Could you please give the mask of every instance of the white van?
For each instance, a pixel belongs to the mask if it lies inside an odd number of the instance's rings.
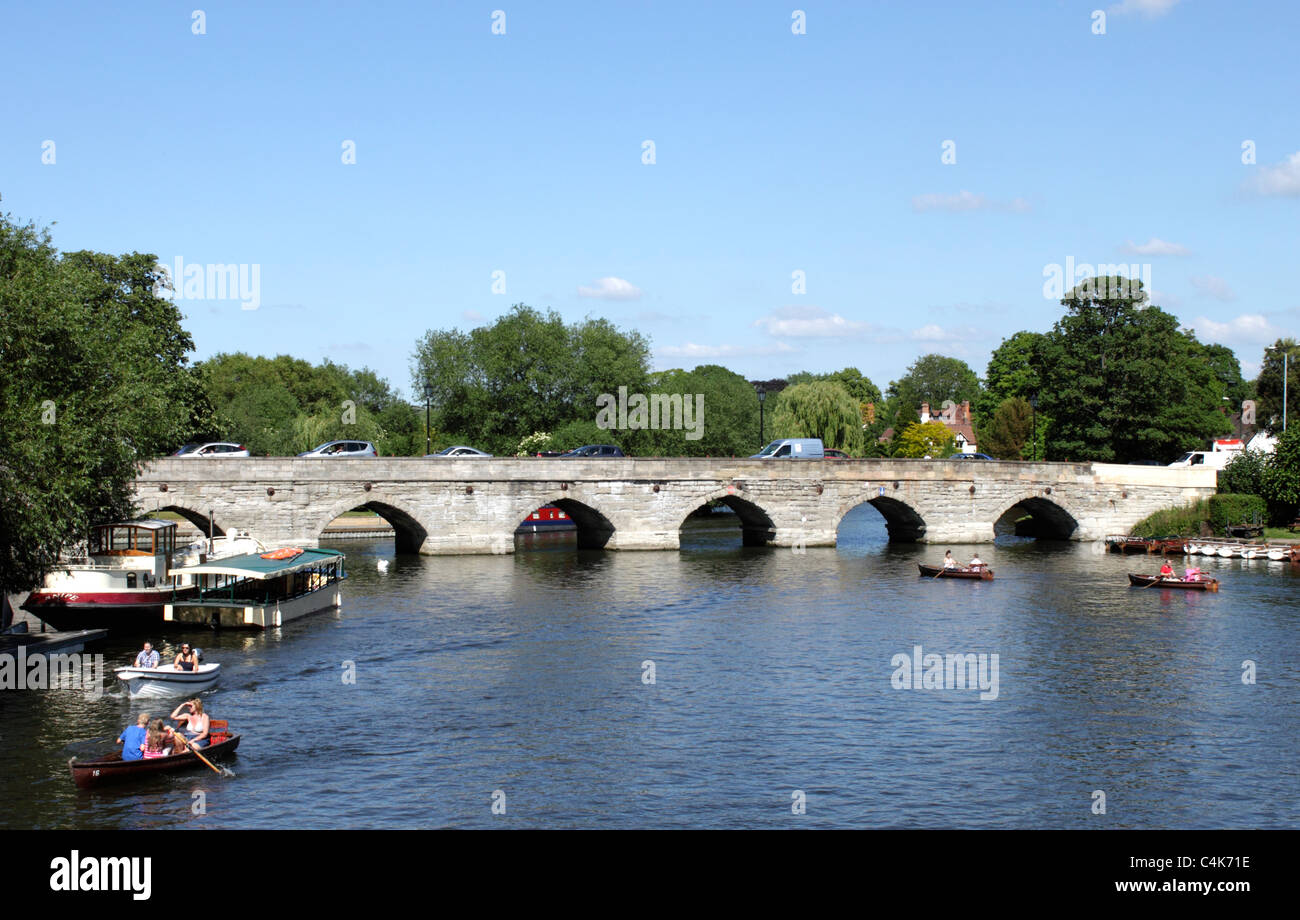
[[[770,459],[774,458],[795,459],[824,459],[824,451],[823,442],[819,439],[778,439],[770,443],[757,454],[752,455],[751,459]]]
[[[1239,455],[1240,451],[1192,451],[1184,454],[1177,460],[1167,466],[1172,467],[1201,467],[1217,469],[1224,469],[1232,458]]]

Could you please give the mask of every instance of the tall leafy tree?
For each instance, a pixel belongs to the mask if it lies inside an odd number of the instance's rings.
[[[887,393],[888,421],[898,433],[914,421],[919,421],[919,409],[923,403],[928,403],[933,413],[939,414],[946,400],[958,405],[968,400],[976,404],[980,397],[981,385],[977,374],[962,360],[937,354],[927,354],[917,359],[900,379],[890,383]]]
[[[1162,460],[1207,444],[1215,436],[1228,433],[1231,427],[1222,409],[1222,387],[1204,347],[1191,333],[1179,329],[1178,319],[1156,307],[1147,305],[1141,282],[1126,280],[1127,290],[1115,279],[1075,287],[1061,302],[1068,310],[1046,337],[1038,368],[1043,384],[1041,408],[1051,419],[1047,446],[1048,458],[1116,462],[1146,459]]]
[[[998,459],[1019,460],[1024,459],[1033,434],[1034,414],[1028,401],[1019,397],[1005,399],[995,412],[990,422],[981,429],[978,443],[982,451]]]
[[[1274,433],[1281,432],[1283,424],[1283,369],[1287,369],[1287,419],[1288,428],[1300,409],[1300,345],[1292,338],[1281,338],[1265,349],[1260,372],[1256,381],[1257,423]],[[1289,354],[1289,361],[1284,361],[1285,354]]]
[[[983,389],[975,406],[976,426],[980,431],[980,444],[986,440],[982,430],[992,421],[995,412],[1009,399],[1017,398],[1027,401],[1039,394],[1042,384],[1037,368],[1041,363],[1041,354],[1046,338],[1042,333],[1019,331],[1004,340],[992,354],[987,369]]]
[[[791,386],[783,391],[772,420],[770,438],[820,438],[825,446],[844,450],[852,455],[860,455],[864,448],[860,409],[858,405],[841,384],[825,381],[812,381]]]

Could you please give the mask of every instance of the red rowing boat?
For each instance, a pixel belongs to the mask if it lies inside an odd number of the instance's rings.
[[[1213,578],[1204,578],[1197,580],[1188,581],[1176,578],[1163,578],[1158,575],[1129,574],[1129,579],[1132,586],[1144,588],[1154,586],[1173,589],[1218,592],[1219,584],[1218,580]]]
[[[75,757],[68,761],[73,780],[78,787],[84,789],[95,788],[105,784],[161,773],[198,768],[206,768],[202,761],[190,751],[165,757],[124,761],[118,749],[97,761],[77,762]],[[212,732],[213,743],[200,751],[207,760],[216,760],[235,751],[241,738],[239,734],[220,734]]]
[[[921,576],[927,576],[932,578],[941,577],[974,580],[993,580],[993,571],[984,566],[976,569],[966,568],[945,568],[937,566],[931,566],[918,563]]]

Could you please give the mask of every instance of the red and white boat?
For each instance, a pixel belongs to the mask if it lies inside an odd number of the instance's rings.
[[[47,575],[41,588],[30,593],[21,607],[59,630],[93,627],[141,627],[162,622],[163,605],[174,597],[187,597],[197,591],[192,576],[177,574],[172,570],[212,559],[265,549],[261,543],[243,531],[177,548],[176,544],[177,524],[171,521],[143,520],[100,525],[92,528],[85,555],[65,558]]]
[[[557,531],[576,530],[576,525],[566,512],[554,505],[547,505],[539,508],[522,521],[515,533],[533,533],[545,531]]]

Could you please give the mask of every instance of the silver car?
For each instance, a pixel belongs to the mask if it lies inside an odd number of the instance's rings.
[[[448,447],[438,452],[424,455],[427,458],[451,457],[454,458],[492,458],[492,454],[467,446],[462,445]]]
[[[246,458],[250,456],[248,449],[243,445],[230,442],[198,442],[184,445],[174,453],[172,457],[195,458]]]
[[[370,442],[350,440],[336,440],[322,444],[312,450],[301,453],[296,456],[301,457],[363,458],[379,457],[377,450]]]

